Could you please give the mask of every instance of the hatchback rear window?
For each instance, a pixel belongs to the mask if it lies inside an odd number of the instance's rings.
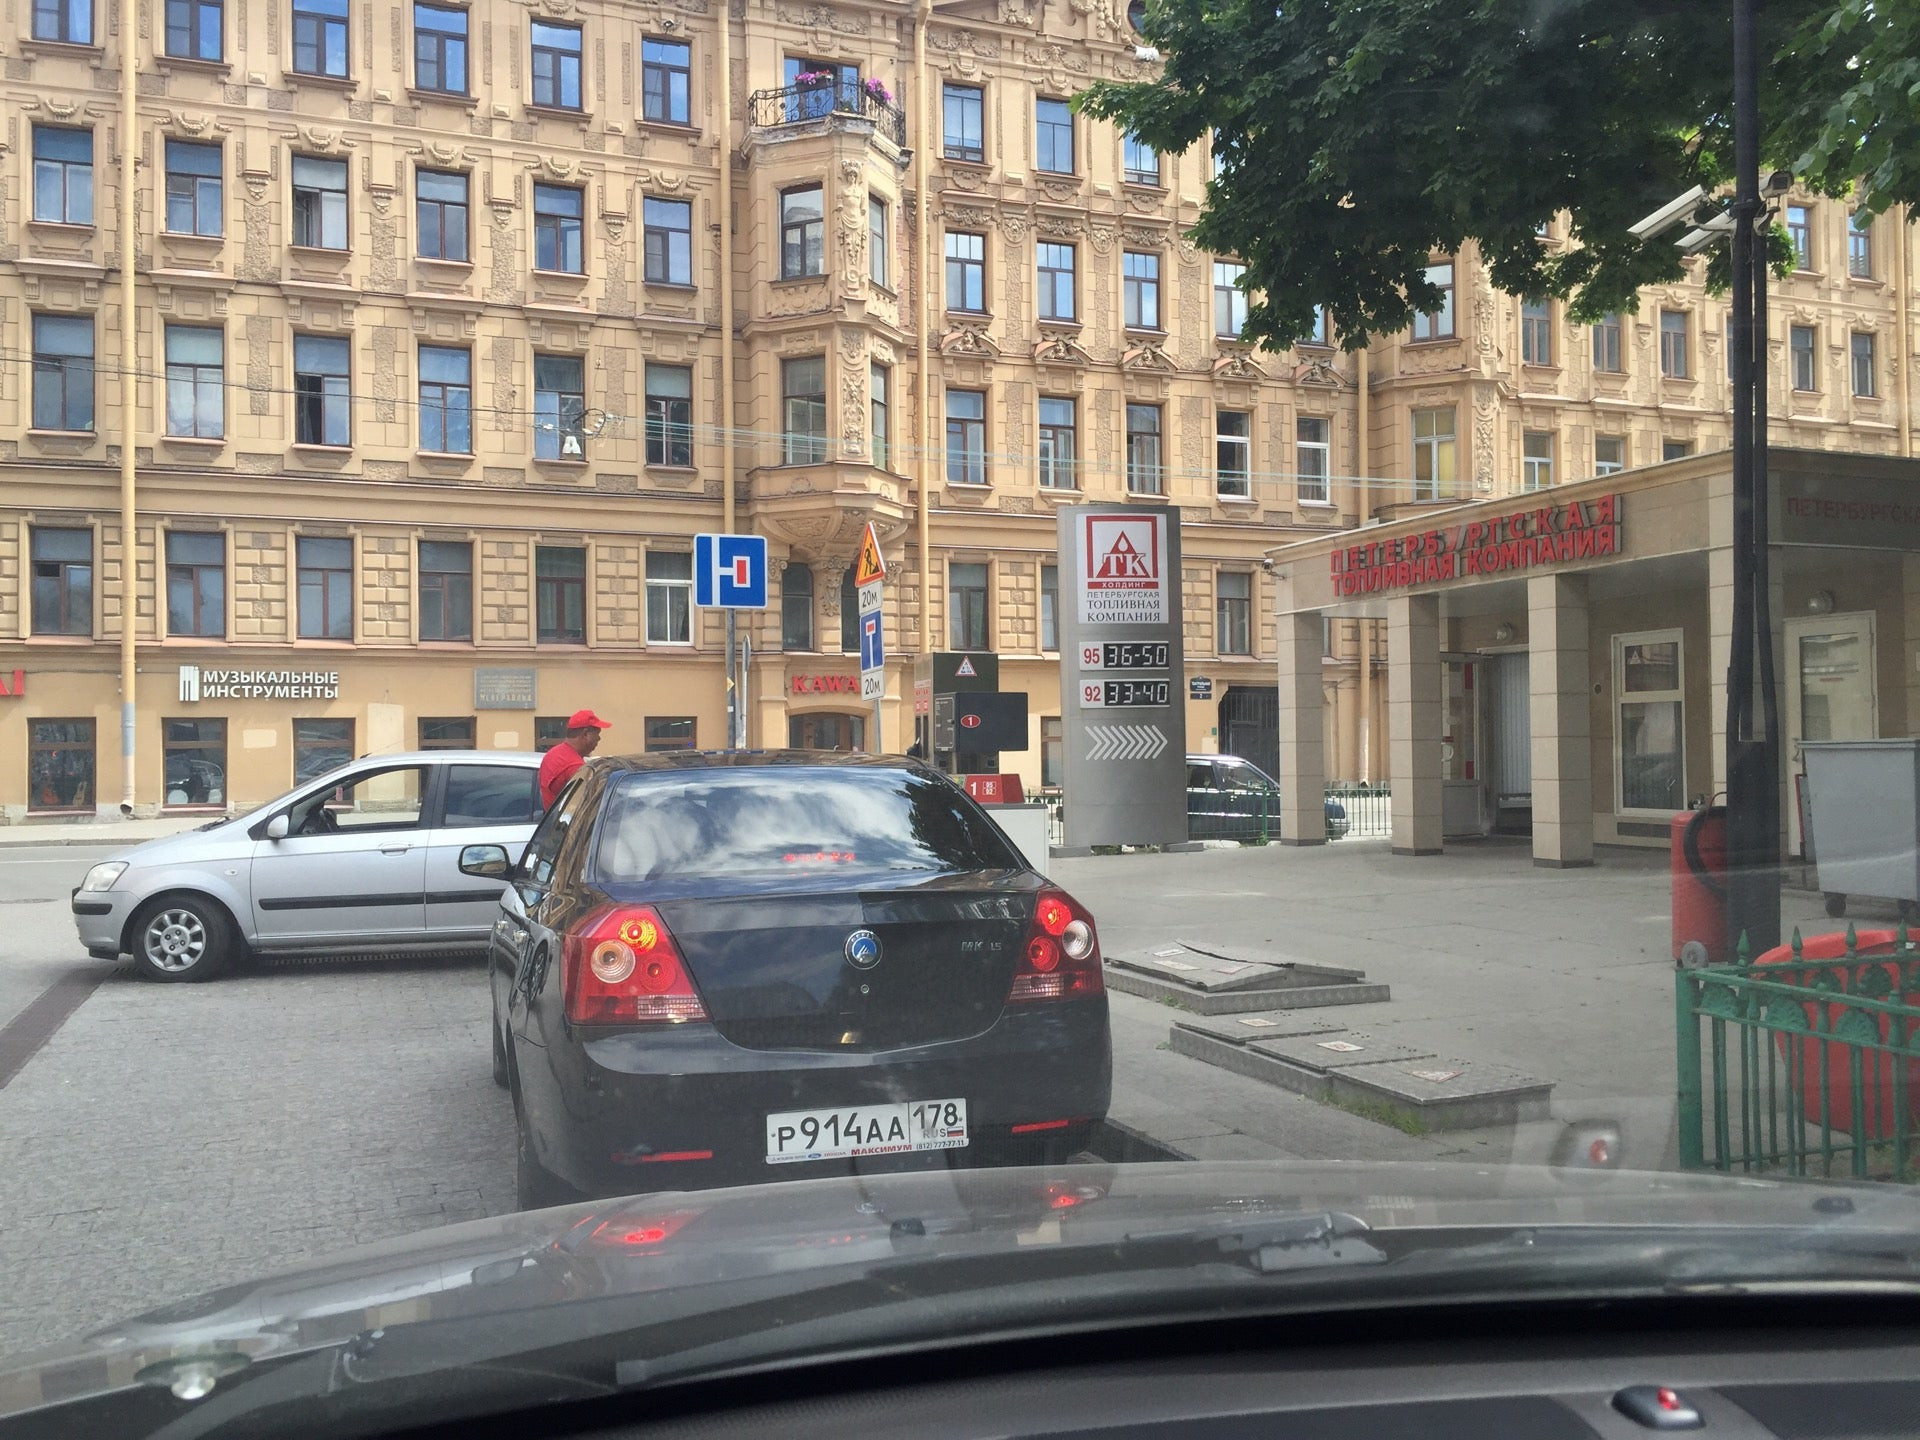
[[[599,831],[594,869],[601,879],[626,881],[812,873],[841,877],[874,872],[930,872],[1017,869],[1025,863],[974,803],[948,783],[900,770],[768,769],[633,774],[620,778],[612,787]]]

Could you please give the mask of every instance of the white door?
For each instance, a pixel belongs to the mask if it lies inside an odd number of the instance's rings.
[[[1794,789],[1788,804],[1791,854],[1803,854],[1799,797],[1804,771],[1799,748],[1804,741],[1873,739],[1877,737],[1877,701],[1875,679],[1875,644],[1871,612],[1794,618],[1785,622],[1787,709],[1783,722]]]

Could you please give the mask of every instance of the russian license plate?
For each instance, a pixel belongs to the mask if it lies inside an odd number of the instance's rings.
[[[767,1163],[777,1163],[875,1156],[963,1148],[969,1144],[965,1099],[945,1099],[770,1114],[767,1118]]]

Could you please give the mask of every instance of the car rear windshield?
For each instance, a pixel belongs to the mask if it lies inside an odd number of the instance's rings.
[[[1022,868],[1024,861],[973,802],[949,783],[903,770],[794,768],[632,774],[615,781],[599,831],[594,869],[600,880],[615,881],[814,874],[842,878],[859,873],[942,872]]]

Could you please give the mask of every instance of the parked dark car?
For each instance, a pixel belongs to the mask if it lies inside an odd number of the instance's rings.
[[[591,760],[550,808],[516,865],[499,846],[476,846],[462,860],[467,874],[509,879],[491,949],[495,1078],[515,1096],[520,1204],[529,1208],[569,1197],[905,1168],[1062,1159],[1081,1149],[1109,1106],[1111,1060],[1107,1003],[1093,918],[1077,901],[1034,871],[984,811],[945,777],[913,760],[807,752],[681,753]]]
[[[1187,756],[1189,832],[1192,839],[1270,840],[1280,837],[1280,788],[1270,776],[1247,760],[1231,755],[1191,755]],[[1344,807],[1330,796],[1324,802],[1327,838],[1338,838],[1347,833],[1349,821]]]

